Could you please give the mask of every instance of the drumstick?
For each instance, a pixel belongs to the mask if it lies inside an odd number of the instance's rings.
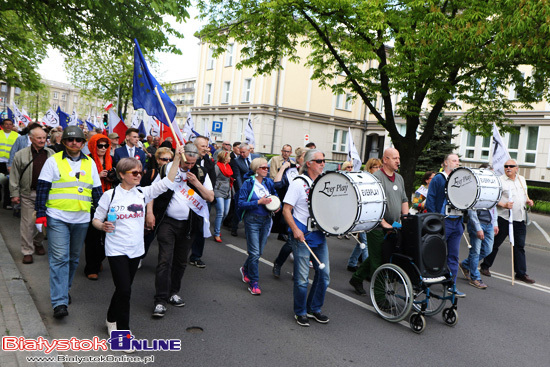
[[[319,269],[321,269],[321,270],[325,268],[325,264],[320,262],[320,260],[318,258],[311,249],[305,240],[304,239],[303,243],[308,249],[312,255],[319,265]]]
[[[471,248],[472,247],[465,233],[463,231],[463,236],[467,243],[468,247],[469,248]]]
[[[352,236],[356,241],[359,245],[360,247],[360,249],[364,249],[366,246],[365,244],[360,241],[359,242],[358,235],[357,233],[351,233]]]

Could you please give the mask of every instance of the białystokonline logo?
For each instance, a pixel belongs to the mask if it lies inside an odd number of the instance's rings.
[[[181,339],[155,339],[151,340],[145,339],[136,339],[129,330],[113,330],[111,333],[111,337],[108,341],[111,351],[123,351],[127,350],[142,351],[181,351]]]

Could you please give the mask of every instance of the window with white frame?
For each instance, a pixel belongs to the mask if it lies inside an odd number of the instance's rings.
[[[228,67],[233,65],[234,49],[234,44],[228,44],[227,47],[225,57],[225,66]]]
[[[209,118],[202,118],[202,129],[199,131],[197,131],[201,134],[207,135],[205,134],[210,131],[209,124]]]
[[[535,164],[536,160],[538,141],[538,136],[539,126],[528,126],[527,129],[527,134],[525,150],[524,162],[527,164]]]
[[[248,79],[244,79],[243,88],[242,102],[251,102],[251,95],[252,79],[250,78],[246,78]]]
[[[345,94],[338,94],[336,97],[336,108],[339,109],[343,109],[344,106]]]
[[[205,85],[204,104],[209,104],[211,103],[212,91],[212,84],[210,83],[206,83]]]
[[[379,99],[377,105],[377,109],[378,111],[383,112],[384,110],[384,100],[382,96],[379,96]]]
[[[512,159],[517,160],[518,158],[518,154],[520,135],[520,127],[514,127],[515,132],[511,133],[507,133],[508,147],[507,146],[509,155]]]
[[[347,144],[347,137],[348,131],[346,130],[336,129],[334,130],[333,141],[332,150],[333,152],[346,153],[347,151],[346,142]]]
[[[212,48],[210,48],[208,49],[207,62],[206,69],[209,70],[214,69],[215,61],[214,57],[213,56],[213,52],[214,52]]]
[[[517,89],[519,89],[518,88],[515,84],[511,84],[509,88],[509,99],[511,100],[515,100],[519,98],[520,96],[520,95]],[[525,73],[522,73],[522,80],[526,79],[525,78]],[[520,88],[523,86],[524,82],[520,82],[519,88]]]
[[[481,151],[481,160],[486,161],[490,160],[489,159],[490,146],[491,142],[491,137],[480,137],[482,138]]]
[[[78,103],[78,96],[74,96],[73,101],[74,103]]]
[[[54,91],[53,94],[53,99],[58,99],[59,97],[59,93]]]
[[[345,97],[344,109],[350,111],[351,111],[352,99],[352,98],[351,94],[347,93]]]
[[[220,102],[226,104],[230,102],[231,83],[230,81],[225,81],[223,84],[222,101]]]
[[[236,141],[240,141],[243,142],[244,140],[244,133],[246,126],[248,122],[248,118],[247,117],[245,118],[239,118],[237,129]]]
[[[61,94],[61,99],[62,101],[66,101],[68,99],[66,97],[68,96],[65,94]]]
[[[474,159],[475,157],[476,143],[476,136],[472,134],[472,133],[468,131],[467,133],[466,142],[465,158],[470,159]]]

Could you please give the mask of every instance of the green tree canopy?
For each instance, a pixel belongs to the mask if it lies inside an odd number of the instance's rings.
[[[409,195],[412,189],[417,158],[432,138],[440,113],[444,110],[458,109],[455,98],[471,106],[458,122],[473,132],[489,133],[491,123],[496,122],[502,125],[506,120],[505,115],[517,108],[529,108],[530,104],[548,95],[550,76],[550,5],[547,1],[531,0],[422,0],[379,0],[375,1],[353,0],[306,1],[302,0],[238,1],[209,0],[198,2],[202,18],[208,19],[208,23],[197,35],[214,46],[219,56],[227,43],[235,41],[246,46],[242,52],[249,57],[241,59],[237,67],[253,67],[260,73],[269,73],[280,67],[280,58],[287,57],[290,61],[300,62],[296,48],[302,45],[310,50],[304,65],[312,68],[314,79],[335,93],[351,91],[366,104],[371,113],[388,132],[393,144],[401,153],[401,169]],[[526,64],[536,68],[532,76],[524,77],[517,67]],[[517,101],[509,101],[507,92],[510,85],[515,85],[519,93]],[[402,136],[395,125],[399,118],[406,122],[406,134]],[[379,95],[384,99],[384,112],[376,111],[376,101]],[[422,116],[426,117],[425,129],[417,136]],[[401,96],[394,106],[391,95]],[[372,68],[366,67],[372,59],[376,62]]]
[[[190,5],[190,0],[62,0],[52,1],[17,0],[0,2],[0,79],[11,85],[18,86],[28,90],[34,90],[38,87],[40,78],[36,70],[39,63],[45,56],[48,45],[58,49],[70,58],[92,52],[108,42],[111,55],[116,56],[132,50],[132,39],[137,38],[142,49],[152,51],[156,50],[180,54],[182,52],[169,42],[168,36],[183,37],[181,33],[175,29],[164,19],[165,15],[173,16],[177,22],[184,21],[189,15],[186,9]]]

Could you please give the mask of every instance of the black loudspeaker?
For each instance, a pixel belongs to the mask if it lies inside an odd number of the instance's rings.
[[[448,273],[447,262],[447,245],[445,237],[445,232],[444,217],[442,214],[430,213],[424,213],[415,215],[402,215],[402,237],[401,250],[404,254],[413,258],[416,265],[420,271],[422,277],[429,278],[444,276]]]

